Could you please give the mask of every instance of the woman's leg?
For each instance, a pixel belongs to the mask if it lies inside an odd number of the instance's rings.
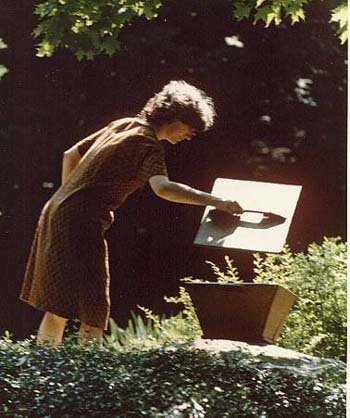
[[[94,327],[91,326],[82,322],[79,331],[79,342],[82,346],[88,343],[93,341],[98,343],[101,347],[102,346],[103,340],[103,330],[102,328]]]
[[[67,319],[56,315],[49,312],[46,312],[43,318],[40,326],[38,332],[37,339],[37,343],[41,343],[46,342],[53,346],[57,346],[62,344],[62,340],[65,327],[66,323],[67,323]]]

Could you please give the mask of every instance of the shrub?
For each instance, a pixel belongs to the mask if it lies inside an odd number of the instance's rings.
[[[283,347],[317,356],[334,358],[345,361],[346,355],[346,246],[339,238],[325,238],[321,244],[311,244],[308,248],[306,253],[292,253],[290,249],[286,244],[281,254],[269,254],[264,257],[259,254],[254,254],[255,274],[254,283],[272,283],[284,286],[296,295],[297,299],[285,324],[278,343]],[[226,256],[226,270],[222,271],[214,263],[208,262],[211,266],[216,279],[220,283],[237,283],[241,280],[232,261]],[[197,279],[188,278],[184,281],[202,281]]]
[[[321,245],[311,244],[308,248],[306,253],[293,254],[286,245],[281,255],[268,254],[264,259],[260,254],[255,254],[255,283],[276,283],[284,286],[298,296],[296,302],[288,318],[281,334],[280,343],[284,347],[323,357],[339,358],[345,361],[346,353],[346,245],[337,238],[325,238]]]
[[[274,367],[268,361],[240,352],[214,354],[184,346],[177,349],[173,347],[144,350],[127,347],[116,349],[107,344],[103,350],[93,345],[82,347],[68,342],[64,347],[54,348],[33,345],[32,340],[14,344],[7,337],[0,341],[0,417],[63,417],[167,417],[266,417],[343,417],[345,405],[344,365],[334,362],[307,376],[279,367]]]
[[[193,340],[201,337],[202,333],[198,319],[193,305],[189,295],[183,287],[180,287],[178,296],[169,297],[165,296],[164,300],[169,303],[178,304],[182,304],[182,310],[177,314],[168,318],[153,313],[149,308],[138,306],[144,312],[145,318],[132,312],[126,329],[120,328],[113,319],[110,319],[110,333],[105,336],[105,341],[109,344],[116,346],[114,347],[131,346],[149,348],[159,347],[172,342],[184,342]]]

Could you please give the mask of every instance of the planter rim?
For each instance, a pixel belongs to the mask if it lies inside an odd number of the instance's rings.
[[[276,283],[244,283],[246,282],[238,283],[229,283],[207,282],[195,282],[193,283],[185,283],[183,287],[198,286],[221,287],[221,288],[225,287],[227,288],[252,287],[279,287],[292,294],[296,297],[295,293],[286,287],[280,284]]]

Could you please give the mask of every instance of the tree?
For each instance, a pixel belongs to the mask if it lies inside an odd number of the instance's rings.
[[[109,0],[49,0],[37,5],[35,11],[40,17],[40,22],[34,31],[35,37],[42,36],[42,41],[38,44],[38,57],[51,56],[58,47],[69,48],[79,60],[84,58],[91,59],[96,55],[103,54],[112,55],[121,48],[118,38],[121,30],[138,17],[144,17],[149,20],[157,17],[157,11],[161,5],[161,0],[149,0],[145,1],[123,0],[117,2]]]
[[[269,27],[273,22],[277,25],[281,24],[283,20],[289,20],[292,25],[301,21],[305,21],[306,15],[306,11],[309,0],[253,0],[242,0],[234,3],[234,9],[233,16],[238,20],[245,18],[252,18],[255,24],[260,21],[264,22],[266,27]],[[347,9],[347,2],[341,1],[339,5],[331,10],[331,17],[330,22],[333,22],[337,24],[337,33],[342,44],[346,42],[347,38],[347,24],[348,20]]]
[[[156,18],[163,2],[162,0],[122,0],[117,2],[109,0],[48,0],[37,5],[34,12],[39,16],[39,22],[34,31],[34,36],[40,38],[37,55],[41,57],[53,55],[57,48],[69,48],[79,60],[84,58],[91,59],[95,56],[105,54],[110,56],[120,49],[119,35],[122,29],[130,24],[139,17],[150,19]],[[272,24],[279,25],[284,21],[294,24],[305,20],[307,6],[310,0],[241,0],[233,3],[232,15],[235,20],[250,19],[255,24],[262,20],[267,28]],[[347,40],[347,3],[343,0],[332,10],[330,21],[337,25],[337,31],[341,44]]]

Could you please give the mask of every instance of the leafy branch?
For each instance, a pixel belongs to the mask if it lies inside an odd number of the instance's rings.
[[[279,25],[284,21],[289,21],[291,25],[306,20],[305,8],[309,4],[310,0],[241,0],[234,3],[233,17],[238,21],[246,18],[252,20],[254,24],[258,23],[260,21],[265,22],[265,27],[269,27],[272,24]],[[341,0],[339,5],[331,10],[331,16],[329,22],[336,25],[336,31],[341,43],[343,44],[347,41],[348,35],[348,12],[347,1]]]
[[[5,65],[0,64],[0,80],[8,71],[7,67],[3,66]],[[7,44],[0,38],[0,51],[1,49],[5,49],[7,48]]]
[[[132,23],[138,18],[153,19],[158,16],[158,11],[163,4],[163,0],[121,0],[117,2],[110,0],[47,0],[36,5],[35,12],[39,17],[39,22],[33,33],[35,38],[40,38],[37,48],[37,57],[51,57],[58,48],[67,48],[80,60],[85,59],[92,59],[96,56],[101,55],[113,56],[121,48],[119,37],[121,30]],[[232,16],[234,20],[250,19],[254,25],[261,21],[265,23],[266,28],[273,24],[278,25],[286,21],[293,25],[306,19],[305,9],[310,0],[241,0],[233,2]],[[331,11],[330,23],[336,25],[336,30],[342,44],[347,40],[347,27],[348,23],[347,10],[347,4],[344,0],[340,0],[340,4]]]
[[[160,0],[137,1],[133,0],[121,0],[117,2],[109,0],[48,0],[37,5],[34,12],[39,16],[40,22],[34,30],[34,36],[41,39],[38,45],[37,56],[42,57],[51,57],[58,47],[70,49],[78,59],[91,59],[95,56],[103,54],[111,56],[121,48],[118,38],[120,31],[138,17],[143,17],[150,20],[157,16],[157,11],[161,4]]]

